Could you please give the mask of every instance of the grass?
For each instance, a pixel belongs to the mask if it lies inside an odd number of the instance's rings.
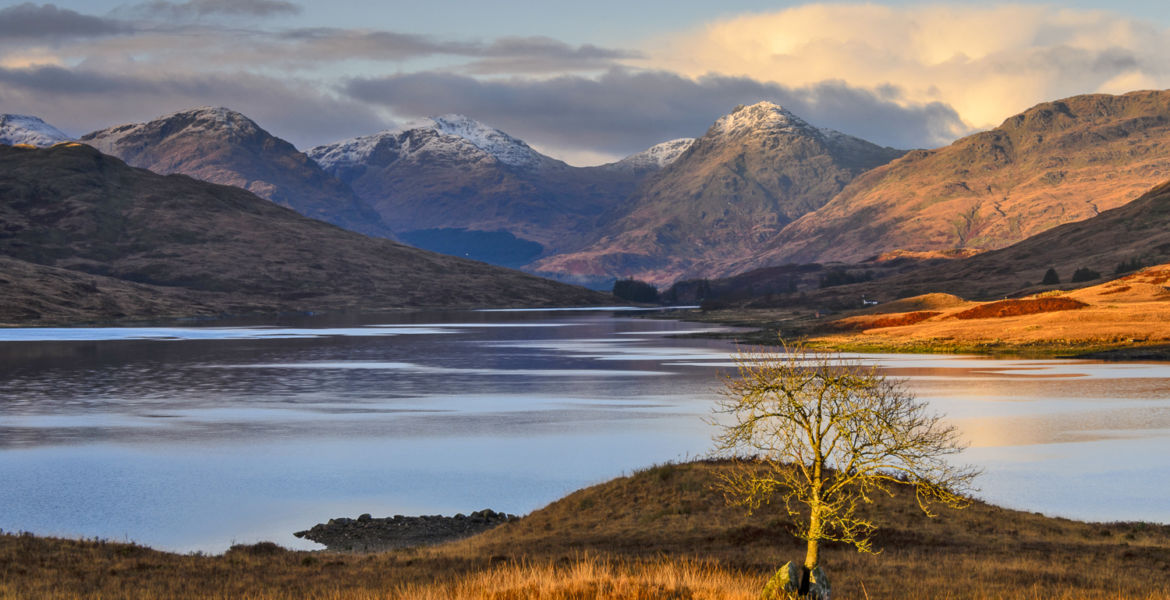
[[[440,546],[369,554],[288,551],[269,543],[235,547],[222,555],[177,555],[123,543],[92,540],[64,540],[12,534],[0,535],[0,599],[222,598],[281,599],[463,598],[522,599],[649,598],[728,599],[753,598],[779,564],[803,557],[803,544],[791,537],[787,517],[768,507],[752,516],[726,504],[712,486],[724,462],[705,461],[656,467],[576,492],[538,511],[473,538]],[[977,502],[964,511],[946,511],[934,520],[921,515],[907,489],[890,498],[882,497],[868,509],[881,527],[875,540],[882,553],[874,557],[834,544],[823,550],[822,560],[834,585],[834,598],[872,598],[981,600],[993,598],[1068,599],[1170,598],[1170,526],[1135,523],[1091,524],[1005,509]]]

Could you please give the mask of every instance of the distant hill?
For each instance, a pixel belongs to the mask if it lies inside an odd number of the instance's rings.
[[[360,198],[371,205],[398,237],[422,248],[481,258],[489,262],[519,266],[537,257],[576,248],[592,240],[591,234],[628,198],[640,181],[671,162],[689,142],[683,139],[665,143],[611,165],[576,168],[540,153],[521,140],[462,115],[447,115],[422,120],[399,130],[388,131],[312,148],[307,153],[330,173],[351,186]],[[490,236],[492,248],[483,244]]]
[[[560,306],[606,303],[608,296],[509,270],[416,249],[389,240],[371,238],[305,217],[238,188],[212,184],[179,175],[164,176],[131,166],[80,144],[64,144],[41,150],[0,145],[0,265],[6,317],[25,321],[262,311],[423,307]],[[143,307],[125,297],[141,293]]]
[[[162,174],[180,173],[209,182],[239,187],[310,217],[369,235],[388,236],[389,232],[374,211],[355,196],[347,186],[328,174],[291,144],[270,134],[242,114],[225,108],[204,107],[179,112],[145,123],[122,125],[86,134],[80,140],[107,154],[120,158],[132,166],[143,168]]]
[[[937,292],[953,294],[972,300],[988,300],[1053,289],[1080,288],[1144,267],[1170,262],[1170,180],[1128,203],[1085,220],[1058,226],[1002,249],[981,253],[967,258],[918,261],[906,259],[833,265],[789,265],[756,269],[732,277],[704,282],[709,299],[741,305],[760,306],[798,303],[832,308],[859,307],[861,298],[884,301]],[[817,288],[815,281],[827,271],[854,274],[872,273],[872,280],[838,286]],[[675,294],[692,301],[697,297],[695,286],[700,282],[686,282],[676,285]],[[1053,268],[1062,283],[1049,286],[1041,282],[1049,268]],[[1081,268],[1098,274],[1073,283],[1075,273]],[[800,284],[800,294],[787,294],[794,280]]]
[[[583,277],[632,277],[661,285],[689,277],[709,277],[730,274],[726,264],[757,253],[789,223],[825,204],[859,174],[903,155],[903,151],[882,147],[835,131],[814,127],[780,106],[765,102],[737,109],[723,117],[668,166],[650,180],[631,198],[626,214],[607,225],[594,237],[599,240],[582,250],[545,258],[534,265],[536,272]]]
[[[71,140],[69,136],[36,116],[12,114],[0,114],[0,144],[13,145],[23,144],[39,147],[45,147]]]
[[[957,249],[990,250],[1002,248],[1059,225],[1088,218],[1126,203],[1170,176],[1170,91],[1145,91],[1119,95],[1084,95],[1041,104],[1008,119],[996,129],[965,137],[942,149],[915,152],[858,178],[829,203],[786,227],[763,251],[738,261],[737,270],[778,264],[837,261],[855,262],[895,250],[934,251]]]

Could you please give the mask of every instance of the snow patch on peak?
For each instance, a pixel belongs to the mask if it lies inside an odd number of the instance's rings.
[[[354,138],[312,148],[305,152],[310,158],[327,170],[358,165],[366,162],[384,140],[394,140],[405,133],[401,131],[384,131],[379,133]]]
[[[718,119],[710,131],[714,133],[727,135],[760,130],[786,131],[788,132],[822,137],[821,131],[781,106],[770,102],[764,101],[749,106],[739,105],[731,113]]]
[[[657,144],[643,151],[631,155],[611,165],[617,168],[636,171],[659,170],[673,163],[688,149],[693,145],[695,138],[681,138]]]
[[[401,156],[426,149],[472,162],[485,153],[499,162],[508,166],[532,169],[554,166],[560,163],[535,151],[523,141],[463,115],[449,114],[404,123],[400,128],[311,148],[307,154],[327,170],[367,163],[382,146],[397,148]],[[417,134],[424,134],[420,145]]]
[[[74,139],[35,116],[12,114],[0,114],[0,144],[14,145],[23,144],[39,147],[46,147]]]
[[[494,157],[504,164],[517,167],[535,168],[540,166],[548,159],[535,151],[524,142],[511,136],[500,130],[492,128],[466,116],[455,114],[449,114],[431,118],[432,128],[440,133],[461,138]]]
[[[205,106],[181,111],[160,117],[149,122],[119,125],[87,134],[80,139],[86,143],[106,153],[118,155],[117,146],[124,140],[141,138],[159,140],[180,135],[200,135],[209,134],[213,136],[240,139],[253,136],[262,131],[255,122],[238,112],[222,107]]]

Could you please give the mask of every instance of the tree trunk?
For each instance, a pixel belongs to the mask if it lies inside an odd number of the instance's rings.
[[[805,568],[810,571],[819,565],[819,540],[815,538],[811,537],[807,542],[807,550],[804,565]]]

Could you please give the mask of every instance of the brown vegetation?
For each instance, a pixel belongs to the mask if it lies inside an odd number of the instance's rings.
[[[918,311],[914,312],[860,316],[842,319],[832,322],[830,326],[837,329],[857,331],[861,330],[912,325],[939,315],[943,313],[936,311]]]
[[[1089,305],[1071,298],[1059,297],[1041,297],[1025,299],[1011,299],[987,303],[956,313],[951,314],[947,317],[962,320],[985,319],[992,319],[1079,309]]]
[[[1170,281],[1170,264],[1148,268],[1112,281],[1070,292],[1050,291],[1032,297],[983,303],[961,303],[939,311],[936,315],[900,325],[905,314],[893,311],[903,307],[897,301],[828,323],[825,328],[841,332],[821,335],[815,338],[818,345],[857,350],[932,351],[964,352],[1083,353],[1144,346],[1158,346],[1170,343],[1170,290],[1156,282]]]
[[[369,554],[342,554],[286,551],[269,544],[237,547],[221,556],[175,555],[122,543],[49,539],[8,534],[0,537],[0,599],[151,598],[314,598],[336,600],[379,598],[481,598],[514,599],[654,598],[751,599],[781,563],[799,558],[804,548],[790,533],[791,523],[764,509],[749,517],[711,490],[725,463],[702,462],[656,467],[574,493],[522,519],[464,541],[437,547]],[[884,552],[874,557],[834,544],[822,551],[822,560],[834,584],[834,597],[977,600],[1006,597],[1032,599],[1151,599],[1170,596],[1170,527],[1137,523],[1090,524],[1000,508],[977,502],[964,511],[946,511],[933,520],[920,514],[911,490],[899,490],[892,499],[879,494],[870,509],[880,525],[874,544]]]

